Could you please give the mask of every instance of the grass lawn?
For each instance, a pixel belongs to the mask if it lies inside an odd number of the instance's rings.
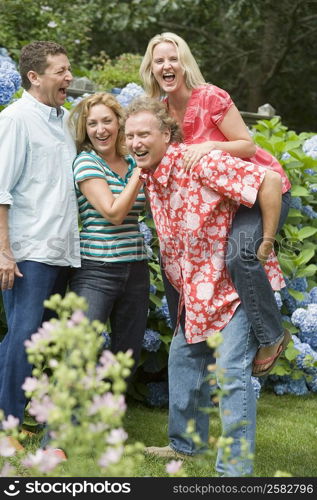
[[[277,396],[272,392],[262,392],[258,401],[257,442],[255,460],[255,477],[272,477],[278,470],[290,473],[295,477],[317,477],[317,397],[313,394],[306,396],[297,396],[289,395]],[[151,409],[135,403],[129,403],[129,408],[126,415],[125,426],[131,442],[137,440],[141,441],[147,446],[163,446],[167,444],[167,410]],[[184,467],[187,475],[191,477],[210,477],[215,476],[214,465],[209,457],[208,461],[196,459],[186,459]],[[166,476],[165,466],[169,460],[146,457],[136,476]],[[213,408],[210,420],[210,435],[216,437],[220,435],[220,422],[217,408]]]
[[[255,462],[255,477],[273,477],[277,470],[289,473],[294,477],[317,477],[317,396],[313,394],[306,396],[297,396],[289,395],[277,396],[272,392],[262,391],[258,404],[257,437],[257,444]],[[163,446],[167,444],[167,410],[148,408],[133,400],[128,400],[128,409],[125,416],[124,426],[129,436],[128,442],[132,443],[138,441],[148,446],[154,445]],[[96,475],[96,466],[92,456],[86,456],[72,457],[69,449],[69,460],[59,466],[60,476],[76,477],[92,477]],[[184,469],[188,477],[211,477],[216,476],[214,469],[215,458],[211,457],[206,458],[189,458],[184,461]],[[165,466],[171,460],[146,457],[136,470],[135,477],[167,477]],[[210,420],[210,435],[217,438],[220,433],[220,423],[217,408],[213,408]],[[28,451],[33,452],[39,444],[41,433],[35,436],[26,438],[24,445]],[[23,477],[28,475],[28,470],[18,465],[18,474]],[[12,462],[17,466],[19,462],[13,457]],[[70,474],[70,466],[72,471],[76,470],[76,476]]]

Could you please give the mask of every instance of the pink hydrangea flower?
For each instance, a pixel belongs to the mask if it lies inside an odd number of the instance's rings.
[[[173,460],[166,465],[166,469],[167,473],[171,474],[175,474],[178,473],[182,465],[182,460],[176,460],[178,461]]]

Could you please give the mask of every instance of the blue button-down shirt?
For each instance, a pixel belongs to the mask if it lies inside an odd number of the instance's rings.
[[[74,142],[67,127],[68,110],[53,108],[39,102],[29,93],[24,91],[22,97],[2,111],[0,115],[0,204],[10,205],[8,222],[11,247],[17,261],[32,260],[52,265],[80,267],[80,260],[78,218],[78,211],[72,171],[72,163],[76,153]]]

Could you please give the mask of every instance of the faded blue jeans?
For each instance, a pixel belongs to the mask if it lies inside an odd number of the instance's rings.
[[[221,398],[220,407],[220,414],[222,425],[222,436],[233,438],[229,461],[224,461],[221,450],[217,454],[216,469],[219,475],[232,476],[243,476],[252,474],[253,468],[253,461],[248,458],[241,458],[241,439],[245,440],[251,453],[254,453],[256,422],[256,397],[251,380],[252,364],[257,348],[257,344],[249,322],[243,309],[240,304],[229,323],[222,331],[223,341],[218,351],[219,356],[216,361],[218,386],[225,392]],[[206,342],[187,344],[181,327],[172,341],[169,354],[169,436],[170,446],[176,451],[193,456],[202,450],[195,449],[195,445],[191,438],[185,436],[187,424],[190,419],[194,419],[197,431],[203,444],[207,447],[209,430],[209,415],[201,410],[210,407],[210,387],[207,380],[208,373],[208,365],[214,361],[213,352],[208,346]],[[232,459],[235,463],[229,463]]]
[[[262,240],[262,218],[258,202],[250,208],[240,205],[233,221],[228,240],[228,248],[226,258],[227,268],[248,318],[252,325],[254,333],[260,346],[268,346],[274,344],[283,338],[284,330],[282,323],[282,318],[270,283],[263,266],[257,258],[256,254]],[[282,196],[282,204],[278,230],[279,232],[287,217],[292,194],[288,192]]]
[[[33,261],[25,261],[17,263],[24,278],[15,278],[13,289],[2,291],[8,331],[0,345],[0,408],[4,410],[6,417],[10,414],[18,418],[22,425],[24,418],[24,411],[27,401],[22,386],[26,377],[32,374],[32,365],[28,363],[24,343],[41,325],[43,321],[47,321],[54,316],[53,312],[45,309],[43,303],[51,294],[56,293],[65,294],[69,272],[69,268],[49,265]]]

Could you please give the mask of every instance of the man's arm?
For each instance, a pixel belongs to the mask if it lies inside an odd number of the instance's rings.
[[[258,259],[264,264],[271,252],[272,252],[279,221],[282,201],[282,180],[279,174],[271,170],[267,170],[258,192],[258,200],[262,215],[263,235],[263,239],[257,253]]]
[[[19,270],[14,258],[13,254],[11,250],[9,238],[8,223],[8,213],[9,205],[0,205],[0,286],[2,290],[10,289],[13,287],[15,276],[20,277],[24,277]]]

